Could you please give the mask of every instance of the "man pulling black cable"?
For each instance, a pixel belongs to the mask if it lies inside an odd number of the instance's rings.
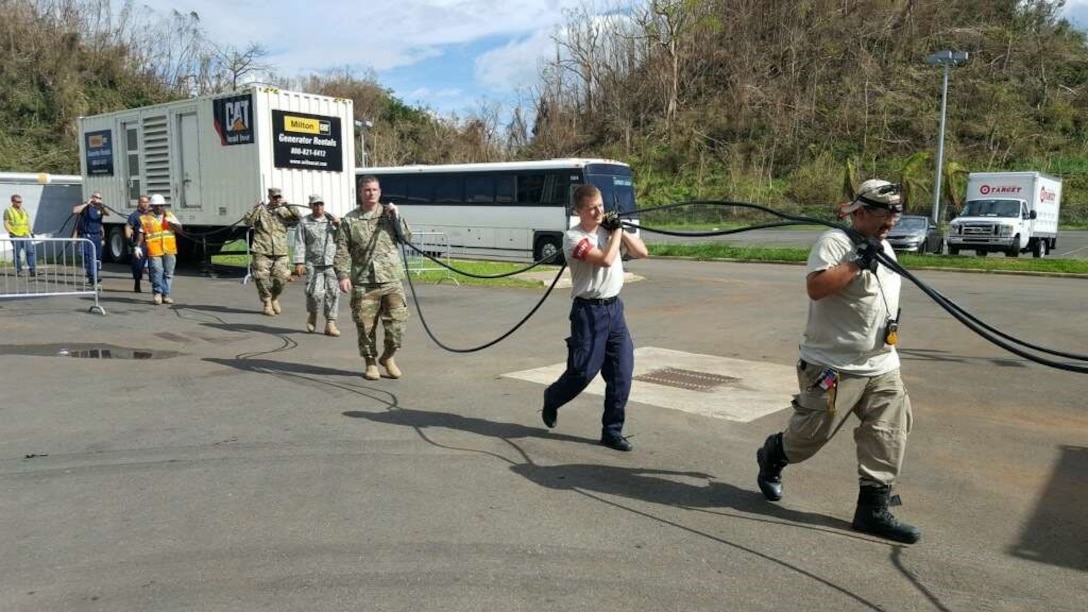
[[[842,229],[827,230],[817,240],[808,257],[806,287],[811,300],[797,368],[799,392],[793,399],[793,414],[785,430],[769,436],[757,453],[759,487],[766,498],[777,502],[783,495],[781,473],[788,464],[802,462],[817,453],[842,427],[852,413],[861,421],[855,432],[860,490],[852,526],[855,530],[906,543],[916,543],[922,535],[917,528],[897,520],[887,509],[899,501],[890,494],[902,467],[907,438],[912,426],[911,403],[900,376],[900,362],[896,349],[901,277],[877,262],[879,254],[895,262],[894,251],[883,241],[903,211],[898,186],[882,180],[873,179],[863,182],[854,201],[843,206],[842,214],[851,216],[853,230],[861,237],[856,242]]]

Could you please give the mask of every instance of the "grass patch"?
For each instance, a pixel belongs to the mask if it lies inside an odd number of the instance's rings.
[[[430,270],[412,273],[412,282],[419,284],[450,282],[449,279],[454,279],[461,285],[527,288],[539,288],[541,282],[512,277],[489,279],[478,279],[442,269],[443,270]],[[527,264],[515,263],[461,260],[450,260],[449,265],[462,271],[484,276],[492,276],[511,272],[525,268]],[[248,259],[244,252],[238,253],[222,253],[211,258],[215,265],[243,267],[248,266]],[[548,283],[560,269],[555,266],[539,266],[532,271],[548,276]],[[427,267],[440,267],[430,261],[426,260]]]
[[[898,258],[905,268],[934,268],[996,271],[1021,271],[1076,274],[1088,275],[1088,261],[1082,260],[1043,258],[984,258],[973,256],[928,255],[900,254]],[[727,259],[741,261],[764,262],[786,262],[805,263],[808,257],[808,249],[767,247],[732,246],[712,243],[681,244],[672,243],[647,245],[651,256],[673,256],[688,257],[699,260]]]
[[[430,283],[449,282],[444,279],[455,279],[460,285],[530,288],[540,288],[540,282],[513,277],[508,277],[493,279],[480,279],[462,275],[444,269],[434,271],[412,272],[412,283]],[[463,260],[450,260],[449,265],[462,271],[485,276],[491,276],[511,272],[525,268],[526,264],[516,263]],[[559,268],[555,266],[538,266],[532,270],[553,278]],[[427,267],[438,267],[438,265],[426,259]]]

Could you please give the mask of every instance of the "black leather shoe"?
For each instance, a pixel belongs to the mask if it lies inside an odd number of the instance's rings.
[[[557,409],[545,406],[542,410],[542,419],[547,428],[551,429],[555,427],[557,423]]]
[[[615,450],[620,451],[628,452],[633,449],[633,445],[624,437],[621,437],[613,439],[608,438],[600,440],[600,444]]]

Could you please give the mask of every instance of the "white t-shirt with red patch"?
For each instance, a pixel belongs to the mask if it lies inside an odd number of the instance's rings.
[[[622,259],[622,254],[625,249],[621,246],[621,256],[616,257],[612,265],[608,267],[594,265],[586,262],[584,257],[595,247],[603,251],[609,242],[610,233],[600,226],[593,232],[586,232],[579,223],[565,233],[563,251],[571,273],[572,285],[572,296],[588,299],[600,299],[618,296],[623,286],[624,274]]]

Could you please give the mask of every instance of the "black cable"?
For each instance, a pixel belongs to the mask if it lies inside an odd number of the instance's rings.
[[[414,303],[421,322],[428,336],[440,347],[448,351],[456,353],[467,353],[476,352],[490,347],[505,339],[514,333],[532,317],[543,304],[557,284],[566,268],[565,264],[561,266],[555,278],[542,297],[526,316],[524,317],[509,330],[494,340],[478,346],[465,349],[454,348],[446,345],[437,339],[427,323],[416,292],[404,251],[400,250],[402,260]],[[404,244],[408,244],[403,235],[402,223],[399,215],[394,217],[395,221],[394,226],[397,240]]]
[[[780,222],[773,222],[729,230],[717,230],[705,232],[680,232],[676,231],[659,229],[639,224],[639,226],[625,221],[624,225],[630,227],[637,227],[643,230],[663,235],[685,237],[713,237],[734,234],[759,229],[765,229],[789,226],[809,225],[809,223],[798,221],[784,221]]]
[[[407,264],[407,260],[402,258],[405,268],[412,297],[422,324],[428,336],[440,347],[450,352],[459,353],[467,353],[476,352],[490,347],[502,341],[514,333],[522,326],[539,310],[559,281],[566,267],[565,263],[560,269],[555,278],[544,294],[537,303],[524,317],[505,333],[493,340],[475,347],[461,349],[448,346],[437,339],[430,328],[422,311]]]
[[[1014,343],[1031,348],[1037,351],[1081,361],[1088,361],[1088,356],[1056,351],[1031,344],[999,331],[971,315],[951,300],[929,287],[905,270],[898,262],[887,257],[884,253],[880,252],[877,257],[878,261],[912,282],[936,303],[971,330],[984,339],[1012,353],[1039,364],[1059,369],[1081,373],[1088,373],[1088,368],[1054,361],[1025,352],[999,339],[1004,338]],[[696,204],[704,204],[722,206],[734,206],[759,210],[784,219],[811,224],[817,224],[842,230],[857,244],[864,241],[865,237],[855,230],[844,225],[815,218],[792,215],[780,212],[761,205],[743,202],[719,200],[692,200],[622,214],[627,215],[647,212],[651,210],[663,210]],[[642,227],[648,231],[655,231],[650,228]]]
[[[980,322],[975,317],[964,314],[963,309],[946,298],[915,277],[895,261],[889,258],[883,253],[878,253],[877,259],[893,271],[908,279],[956,319],[985,340],[1009,352],[1039,364],[1066,371],[1081,373],[1088,373],[1088,366],[1083,366],[1055,361],[1034,355],[1018,348],[1014,344],[1003,341],[986,330],[991,327]],[[1004,334],[999,334],[1018,344],[1028,347],[1028,343]],[[1073,355],[1072,359],[1085,360],[1085,356]],[[1042,350],[1051,354],[1067,355],[1056,351]]]
[[[558,252],[534,262],[527,267],[512,271],[493,275],[482,275],[461,270],[443,262],[426,252],[407,240],[401,240],[402,244],[409,247],[419,254],[437,264],[455,273],[468,277],[482,279],[495,279],[513,276],[531,270],[556,258],[559,254]],[[398,224],[398,235],[400,234]]]
[[[1038,364],[1071,372],[1088,373],[1088,367],[1054,361],[1024,351],[1001,339],[1045,353],[1081,361],[1088,361],[1088,356],[1052,350],[1020,340],[985,323],[915,277],[881,251],[877,256],[878,262],[911,281],[938,305],[969,329],[987,341],[1016,355]],[[619,214],[623,216],[695,205],[730,206],[758,210],[786,220],[742,228],[709,232],[670,232],[646,226],[639,226],[625,221],[624,225],[655,233],[677,236],[705,237],[732,234],[759,229],[792,225],[821,225],[843,231],[857,245],[867,239],[851,227],[817,218],[788,214],[757,204],[727,200],[689,200],[651,208]],[[532,311],[513,328],[494,341],[469,349],[454,349],[443,344],[433,335],[420,310],[420,317],[426,331],[433,341],[441,347],[452,352],[473,352],[493,345],[512,334],[536,312],[550,293],[559,279],[558,274],[551,286]],[[398,239],[422,255],[454,272],[479,278],[500,278],[509,274],[489,277],[465,273],[443,263],[404,240],[399,222],[396,227]],[[402,256],[416,308],[420,309],[403,250]],[[560,269],[560,276],[565,267]]]

